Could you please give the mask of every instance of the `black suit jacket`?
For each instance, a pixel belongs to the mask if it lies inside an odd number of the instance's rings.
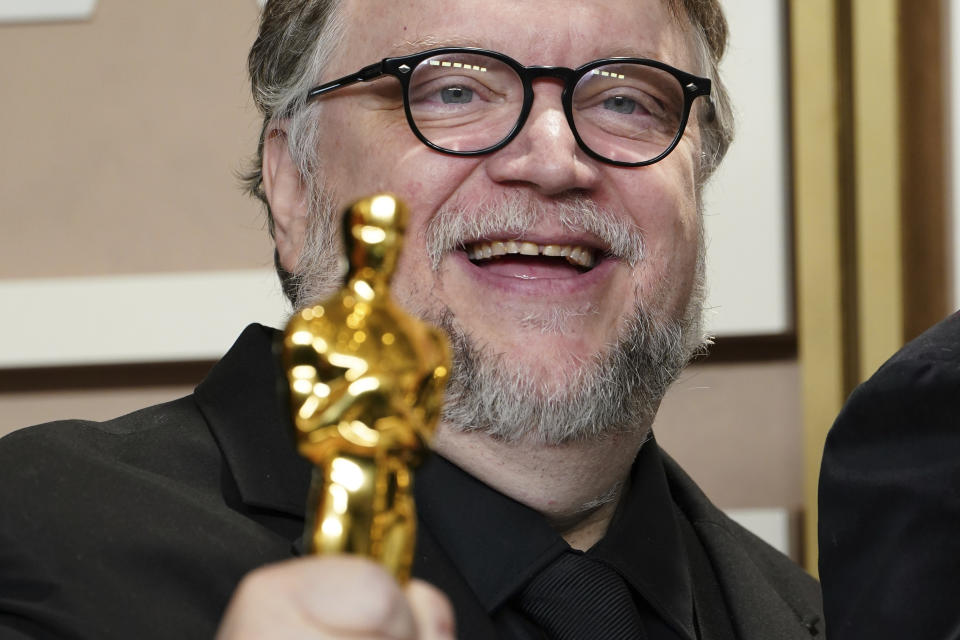
[[[251,325],[193,395],[103,423],[70,421],[15,432],[0,444],[0,638],[211,638],[237,581],[252,568],[291,557],[301,532],[310,469],[295,453],[273,391],[277,375],[270,353],[272,330]],[[686,513],[709,556],[739,637],[749,640],[804,640],[822,630],[818,585],[791,562],[720,513],[671,459],[664,459],[670,487],[678,506]],[[428,528],[420,524],[414,574],[437,585],[452,598],[461,639],[486,639],[496,637],[486,611]]]
[[[960,638],[960,314],[955,314],[904,347],[853,393],[828,435],[820,478],[819,499],[820,576],[823,584],[825,609],[832,637],[845,639],[889,639],[934,640]]]

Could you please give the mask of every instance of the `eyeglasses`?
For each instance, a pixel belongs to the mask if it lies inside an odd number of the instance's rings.
[[[406,117],[414,134],[429,147],[449,155],[470,156],[491,153],[504,147],[520,132],[531,110],[534,97],[532,80],[543,77],[560,79],[564,84],[561,100],[568,123],[579,146],[593,158],[618,166],[641,166],[655,163],[668,155],[681,140],[694,99],[710,94],[711,82],[654,60],[638,58],[610,58],[595,60],[575,69],[549,66],[525,66],[499,52],[474,48],[439,48],[410,55],[386,58],[354,73],[310,89],[306,95],[308,101],[350,85],[390,75],[400,80]]]

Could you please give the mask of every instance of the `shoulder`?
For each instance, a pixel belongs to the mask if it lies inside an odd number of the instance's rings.
[[[960,453],[960,423],[957,419],[960,405],[960,314],[954,314],[906,345],[879,368],[876,373],[852,392],[831,429],[826,440],[821,479],[821,493],[835,481],[849,482],[855,479],[852,470],[887,475],[892,468],[910,470],[921,464],[927,469],[922,475],[929,475],[935,470],[951,469],[955,474]]]
[[[218,524],[222,463],[217,447],[191,396],[104,422],[73,420],[50,423],[15,431],[0,442],[0,610],[13,615],[0,621],[0,637],[10,624],[19,625],[33,637],[182,637],[171,631],[187,619],[199,633],[212,632],[216,614],[233,583],[214,589],[201,569],[190,569],[190,582],[207,591],[198,598],[217,601],[202,615],[195,612],[171,586],[179,572],[172,568],[192,561],[198,568],[208,559],[190,550],[198,548],[203,534]],[[147,604],[160,601],[176,603],[174,612]]]
[[[853,392],[838,419],[840,423],[866,413],[879,417],[884,423],[908,415],[915,420],[935,418],[934,412],[941,411],[947,406],[954,407],[960,382],[960,313],[956,313],[934,326],[906,345],[881,366],[876,373]]]
[[[924,362],[946,366],[953,371],[960,370],[955,366],[960,355],[960,311],[946,318],[926,331],[903,347],[877,372],[882,373],[886,369],[906,365],[913,362]]]
[[[120,417],[100,422],[85,420],[63,420],[20,429],[0,439],[0,460],[12,462],[12,466],[0,465],[5,471],[26,465],[57,461],[51,454],[73,458],[89,456],[98,457],[112,457],[128,449],[135,450],[148,443],[187,446],[210,439],[206,424],[191,395],[176,400],[142,409]]]
[[[205,422],[192,397],[188,396],[174,401],[154,406],[108,421],[65,420],[21,429],[0,439],[0,498],[7,509],[16,504],[35,514],[46,507],[50,509],[67,508],[66,502],[91,499],[100,491],[102,499],[115,498],[134,483],[143,483],[150,475],[174,479],[196,473],[197,467],[213,462],[211,472],[218,467],[219,453]]]

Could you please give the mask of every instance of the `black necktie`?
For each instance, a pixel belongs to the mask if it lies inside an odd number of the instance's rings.
[[[567,551],[534,577],[521,593],[518,602],[521,610],[555,640],[595,640],[645,639],[646,635],[628,586],[613,569],[582,554]]]

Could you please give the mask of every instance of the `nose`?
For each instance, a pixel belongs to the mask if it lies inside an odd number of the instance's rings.
[[[579,147],[564,113],[561,98],[562,86],[551,80],[536,81],[535,97],[530,113],[521,131],[507,146],[494,153],[486,159],[486,170],[489,177],[496,183],[528,186],[544,195],[556,195],[573,190],[590,190],[596,186],[600,176],[598,163],[587,156]]]

